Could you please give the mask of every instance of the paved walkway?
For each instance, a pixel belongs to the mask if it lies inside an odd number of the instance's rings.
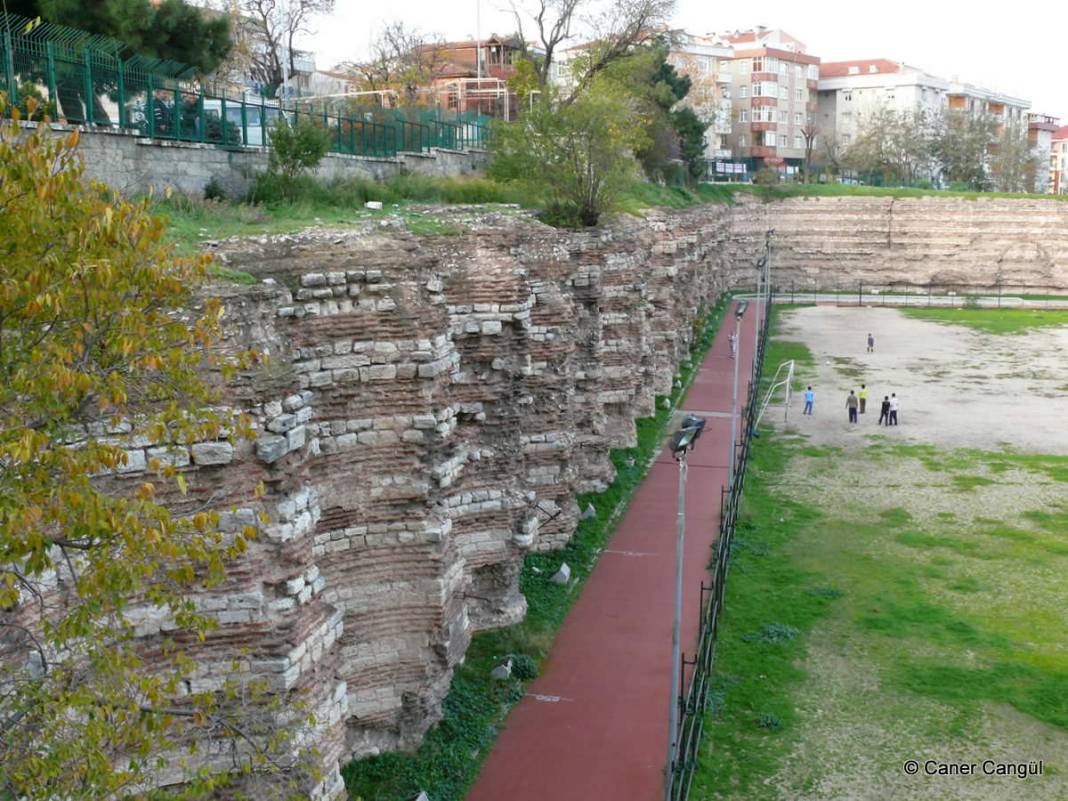
[[[656,460],[562,626],[541,674],[511,713],[466,801],[662,801],[667,741],[674,583],[678,467],[666,449]],[[726,483],[734,361],[729,358],[728,333],[734,329],[734,315],[727,316],[681,407],[685,411],[699,411],[708,417],[704,433],[688,462],[682,644],[684,651],[691,654],[698,638],[700,583],[707,580],[710,548],[717,533],[721,486]],[[757,333],[757,306],[752,302],[742,324],[739,373],[739,400],[744,402]]]

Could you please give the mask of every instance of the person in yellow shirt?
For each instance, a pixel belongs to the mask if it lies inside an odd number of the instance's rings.
[[[865,384],[862,384],[858,394],[859,400],[859,411],[862,415],[865,412],[866,402],[868,395]]]

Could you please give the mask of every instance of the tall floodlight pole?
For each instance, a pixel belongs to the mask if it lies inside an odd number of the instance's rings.
[[[684,418],[681,429],[673,436],[670,447],[679,467],[677,516],[674,609],[672,633],[672,661],[669,704],[667,759],[665,769],[665,801],[670,801],[673,778],[673,767],[678,756],[678,720],[680,701],[681,663],[681,624],[685,520],[685,489],[687,473],[687,452],[693,449],[704,428],[705,419],[694,415],[688,415]]]
[[[733,485],[735,466],[735,446],[737,435],[737,416],[740,352],[740,345],[734,363],[731,414],[731,426],[729,446],[728,471],[728,489]],[[735,341],[740,343],[740,328],[742,319],[746,310],[747,303],[743,300],[738,305],[736,313]]]
[[[482,74],[481,49],[482,51],[480,19],[481,11],[481,0],[476,0],[476,75],[479,80],[478,88],[481,89],[480,82]]]
[[[288,98],[288,82],[291,57],[289,40],[286,34],[288,27],[288,15],[287,0],[279,0],[279,6],[280,24],[283,28],[282,33],[283,56],[282,71],[283,82],[282,105]]]
[[[676,560],[674,610],[672,634],[672,651],[671,684],[669,701],[668,753],[665,794],[665,801],[670,801],[674,763],[677,756],[677,743],[681,662],[681,625],[682,583],[685,519],[685,490],[687,471],[685,451],[678,459],[679,470],[676,545]]]

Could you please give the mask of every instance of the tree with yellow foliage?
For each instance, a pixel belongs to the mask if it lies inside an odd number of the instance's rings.
[[[174,448],[241,435],[245,422],[218,410],[218,397],[204,375],[229,373],[235,365],[212,362],[210,347],[220,327],[220,303],[194,304],[193,292],[205,278],[206,258],[176,259],[164,241],[164,223],[147,212],[145,203],[132,203],[83,178],[75,131],[64,137],[43,126],[21,124],[17,110],[8,110],[13,119],[0,126],[0,798],[99,799],[143,795],[159,766],[180,764],[186,745],[211,732],[254,741],[237,718],[224,717],[225,700],[181,692],[190,661],[175,643],[203,638],[212,626],[188,598],[189,591],[222,579],[226,561],[242,552],[253,529],[225,536],[217,530],[218,514],[190,499]],[[137,615],[147,609],[165,618],[170,636],[153,641],[151,658],[135,635]],[[193,794],[218,783],[204,774],[186,788]],[[163,493],[179,500],[160,503]]]

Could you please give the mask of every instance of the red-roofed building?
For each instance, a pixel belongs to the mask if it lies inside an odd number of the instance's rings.
[[[939,116],[946,106],[950,83],[921,69],[885,58],[874,58],[824,63],[820,65],[817,124],[826,148],[841,152],[847,149],[856,139],[863,126],[864,118],[882,109],[923,114],[932,118]]]
[[[733,126],[726,142],[736,159],[741,160],[754,172],[763,167],[772,167],[789,173],[803,166],[806,149],[805,131],[811,131],[817,107],[817,82],[819,75],[819,58],[807,53],[804,43],[784,31],[759,27],[751,30],[721,33],[720,38],[734,48],[733,58],[723,63],[720,69],[730,77],[723,88],[732,105]]]
[[[432,63],[433,76],[430,87],[437,103],[459,112],[478,111],[484,114],[512,119],[516,112],[516,98],[505,82],[515,73],[514,61],[522,50],[521,42],[509,37],[493,35],[485,39],[428,44],[424,46]]]
[[[1050,158],[1051,174],[1051,192],[1055,194],[1068,194],[1068,126],[1064,126],[1052,133],[1051,140],[1051,154]]]

